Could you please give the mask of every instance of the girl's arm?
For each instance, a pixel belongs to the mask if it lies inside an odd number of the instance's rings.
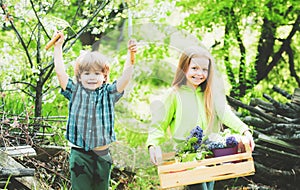
[[[131,61],[130,56],[132,52],[136,54],[137,48],[135,40],[129,40],[128,45],[128,49],[127,58],[124,67],[122,75],[117,81],[117,90],[119,93],[123,92],[126,87],[131,79],[132,78],[133,70],[133,63],[131,63]]]
[[[230,128],[238,132],[239,132],[239,134],[243,135],[248,139],[250,147],[251,147],[253,152],[255,145],[251,132],[249,130],[248,126],[242,121],[241,121],[239,117],[235,115],[235,113],[231,110],[230,106],[226,104],[224,108],[223,107],[223,112],[220,112],[220,110],[216,110],[219,112],[218,115],[222,122],[224,124]]]
[[[57,75],[58,79],[59,82],[62,89],[65,90],[67,85],[68,79],[69,78],[65,70],[64,61],[63,63],[62,49],[62,45],[64,41],[64,36],[62,32],[58,31],[56,35],[60,35],[60,38],[55,42],[54,47],[54,59],[55,71]]]
[[[168,128],[170,127],[170,130],[173,131],[171,123],[172,123],[172,121],[176,120],[176,111],[177,107],[176,100],[176,93],[173,89],[169,89],[163,96],[162,98],[154,101],[150,103],[151,116],[152,116],[146,144],[147,147],[151,146],[155,146],[160,144],[166,141],[166,133]]]
[[[158,100],[151,103],[151,108],[152,118],[151,125],[148,132],[148,136],[147,140],[146,145],[148,149],[150,157],[150,161],[155,165],[158,165],[160,161],[160,153],[156,150],[159,148],[158,145],[166,141],[168,138],[166,135],[168,127],[171,126],[170,130],[172,131],[173,130],[171,124],[173,118],[175,118],[176,104],[175,94],[173,90],[167,93],[162,102]]]

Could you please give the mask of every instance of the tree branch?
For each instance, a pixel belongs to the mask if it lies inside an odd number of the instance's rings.
[[[292,76],[293,76],[298,84],[298,87],[300,87],[300,79],[296,72],[295,67],[294,60],[294,56],[292,48],[289,46],[287,46],[286,54],[287,53],[289,57],[289,68],[291,75]]]
[[[237,106],[241,107],[250,111],[257,114],[266,119],[270,121],[270,122],[283,123],[287,123],[287,121],[285,119],[281,118],[274,117],[267,114],[251,106],[249,106],[245,104],[240,101],[233,98],[229,96],[227,96],[227,98],[228,102],[229,102]]]
[[[35,86],[30,83],[22,81],[15,81],[17,82],[12,82],[9,84],[22,84],[30,86],[30,87],[35,88]]]
[[[300,159],[300,156],[299,155],[290,153],[283,151],[279,150],[281,151],[275,149],[264,146],[262,146],[258,144],[257,143],[255,147],[263,150],[266,152],[276,153],[277,154],[285,157],[287,156],[292,158],[289,159],[293,159],[295,158]]]
[[[269,180],[271,176],[275,176],[279,177],[286,176],[298,176],[300,173],[299,169],[297,169],[290,171],[276,169],[264,166],[264,165],[257,162],[255,162],[255,166],[257,169],[259,173],[266,174],[266,177],[267,175]]]
[[[33,98],[35,98],[35,95],[23,89],[18,89],[20,90],[24,93]]]
[[[67,52],[73,45],[77,40],[83,33],[89,25],[98,14],[109,2],[109,1],[105,2],[104,2],[98,6],[96,10],[93,14],[88,20],[85,26],[84,26],[77,32],[76,36],[73,36],[69,38],[71,39],[75,38],[70,44],[68,47],[64,48],[64,52]],[[67,42],[67,41],[68,40],[64,41]]]
[[[53,63],[48,71],[47,69],[47,73],[43,80],[42,85],[44,85],[44,83],[48,80],[46,79],[50,78],[50,76],[54,68],[54,64]]]
[[[268,66],[267,67],[264,73],[264,76],[268,75],[268,74],[272,69],[277,64],[281,57],[282,53],[288,49],[289,46],[290,48],[290,44],[292,40],[292,37],[297,33],[295,32],[299,31],[300,15],[298,15],[298,16],[289,35],[283,42],[280,48],[274,55],[272,58],[272,60]]]
[[[265,69],[270,56],[273,54],[275,41],[275,37],[274,37],[276,30],[276,24],[270,20],[269,20],[267,16],[266,15],[263,19],[263,24],[261,28],[261,33],[258,44],[256,60],[255,65],[255,69],[257,72],[256,79],[256,83],[257,83],[265,77]],[[267,6],[271,11],[272,6],[271,2],[267,4]]]
[[[246,83],[246,68],[245,63],[246,65],[246,58],[245,60],[246,54],[246,52],[245,47],[243,43],[238,25],[236,19],[235,13],[233,9],[231,9],[231,14],[233,18],[232,21],[232,26],[234,33],[235,37],[236,35],[236,40],[237,40],[240,52],[240,57],[239,74],[239,78],[238,76],[239,82],[239,87],[238,85],[239,93],[239,97],[243,97],[245,94],[247,86]]]
[[[272,123],[267,121],[262,120],[261,118],[251,116],[247,116],[241,120],[244,122],[248,125],[254,126],[257,130],[265,132],[271,125],[272,127]]]
[[[72,20],[71,25],[72,27],[76,19],[77,15],[79,15],[79,13],[81,6],[80,6],[82,1],[80,0],[79,2],[78,0],[78,4],[76,12]]]
[[[282,89],[281,89],[275,85],[275,87],[274,85],[272,89],[274,90],[274,91],[279,93],[285,97],[290,100],[292,99],[292,95],[288,93]]]
[[[231,67],[231,65],[229,59],[229,44],[228,42],[230,30],[231,26],[230,28],[230,22],[228,19],[225,26],[225,30],[224,47],[224,53],[225,51],[224,60],[226,68],[226,72],[229,80],[231,85],[236,83],[234,73]],[[225,11],[228,12],[228,15],[230,11],[228,10]]]
[[[276,109],[275,108],[271,103],[268,103],[260,99],[256,98],[252,98],[250,102],[250,106],[256,107],[257,105],[260,109],[261,108],[267,112],[275,112]]]
[[[21,43],[22,46],[25,51],[27,58],[30,64],[30,67],[33,68],[33,63],[31,59],[31,57],[28,50],[26,45],[21,35],[17,29],[16,28],[12,20],[9,19],[9,23],[10,23],[14,32],[16,33],[17,37]],[[3,11],[6,16],[8,14],[2,5],[1,8]]]
[[[44,31],[49,39],[51,39],[51,38],[48,34],[43,24],[40,19],[39,15],[38,15],[36,10],[34,6],[34,4],[32,0],[30,0],[31,5],[32,9],[34,12],[36,19],[37,17],[38,23],[42,28],[43,30]]]

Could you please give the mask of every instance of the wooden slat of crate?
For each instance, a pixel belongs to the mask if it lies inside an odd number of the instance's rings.
[[[246,153],[248,152],[244,153],[220,157],[207,159],[195,161],[185,162],[181,162],[168,165],[164,165],[158,166],[158,172],[160,173],[181,171],[182,170],[191,169],[196,167],[212,165],[221,163],[226,162],[236,161],[246,159],[252,158],[251,153]]]
[[[253,160],[244,162],[236,163],[228,163],[226,164],[209,167],[200,167],[189,170],[172,173],[163,173],[159,175],[161,183],[162,184],[160,184],[162,188],[167,188],[187,185],[200,183],[210,181],[215,181],[244,176],[252,175],[254,172],[254,165]]]
[[[255,171],[254,164],[251,152],[250,147],[246,147],[246,152],[238,154],[220,157],[215,158],[211,158],[197,161],[176,163],[165,165],[158,166],[158,172],[162,189],[163,188],[168,188],[187,185],[192,184],[200,183],[210,181],[215,181],[244,176],[253,175]],[[233,162],[238,161],[240,162]]]

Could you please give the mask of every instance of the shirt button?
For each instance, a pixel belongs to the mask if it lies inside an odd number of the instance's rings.
[[[92,131],[93,130],[89,130],[90,134]]]

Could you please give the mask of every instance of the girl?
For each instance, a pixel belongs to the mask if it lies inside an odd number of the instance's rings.
[[[249,142],[249,143],[253,150],[255,145],[251,134],[248,127],[232,112],[229,106],[226,102],[225,95],[223,88],[221,77],[217,76],[213,58],[207,50],[201,47],[192,47],[185,50],[181,55],[176,73],[173,82],[172,87],[168,92],[163,102],[157,102],[152,105],[152,120],[151,129],[148,135],[147,145],[149,150],[150,159],[153,164],[157,165],[159,161],[154,148],[166,140],[165,135],[167,131],[168,127],[170,127],[170,132],[174,141],[178,143],[184,141],[194,127],[199,126],[202,128],[205,135],[212,133],[220,132],[221,124],[225,125],[241,135],[245,135]],[[201,184],[202,189],[213,189],[214,183],[212,182]]]

